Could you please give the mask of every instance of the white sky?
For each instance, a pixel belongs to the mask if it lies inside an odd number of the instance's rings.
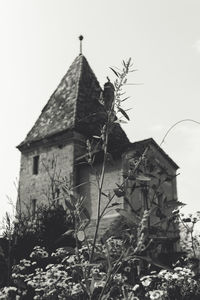
[[[130,113],[131,121],[124,129],[132,141],[153,137],[159,144],[170,126],[182,119],[189,118],[200,121],[200,83],[200,1],[196,0],[126,0],[122,1],[116,0],[70,0],[0,0],[0,80],[1,84],[0,129],[1,143],[0,152],[0,199],[1,203],[0,218],[10,209],[6,195],[16,201],[16,191],[13,183],[19,175],[20,153],[15,147],[23,140],[39,115],[41,110],[74,59],[79,53],[79,42],[77,36],[84,34],[83,52],[102,86],[108,76],[113,79],[109,66],[120,66],[122,59],[132,58],[135,66],[139,71],[130,76],[130,82],[144,84],[136,86],[130,86],[126,93],[132,97],[126,104],[126,108],[133,108]],[[192,123],[182,123],[175,128],[165,141],[163,148],[175,161],[180,167],[180,174],[178,178],[178,193],[180,201],[187,203],[186,212],[200,210],[199,198],[200,190],[200,126]]]

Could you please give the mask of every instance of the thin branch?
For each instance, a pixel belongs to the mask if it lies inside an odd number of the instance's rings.
[[[159,146],[161,147],[161,146],[164,142],[166,138],[173,128],[177,126],[179,124],[185,122],[192,122],[197,124],[200,125],[200,122],[192,119],[184,119],[182,120],[181,120],[172,125],[167,131],[162,140]]]

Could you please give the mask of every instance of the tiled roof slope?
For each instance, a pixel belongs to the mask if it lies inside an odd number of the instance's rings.
[[[25,139],[18,147],[19,149],[26,144],[30,144],[48,137],[54,136],[59,133],[66,131],[70,129],[74,129],[87,136],[98,134],[105,110],[98,100],[101,92],[101,88],[95,76],[86,59],[83,55],[79,55],[74,61],[56,89],[43,109],[35,124],[27,135]],[[128,138],[120,126],[116,126],[115,133],[116,131],[116,136],[113,141],[117,139],[123,142],[128,143]]]

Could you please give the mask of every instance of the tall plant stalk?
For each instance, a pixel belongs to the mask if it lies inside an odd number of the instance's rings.
[[[130,58],[126,64],[123,60],[123,64],[124,66],[121,72],[116,71],[111,68],[111,70],[116,74],[117,78],[113,86],[108,77],[108,82],[104,86],[104,92],[102,96],[103,104],[106,110],[107,118],[105,123],[101,131],[101,135],[103,155],[102,167],[101,168],[100,177],[96,177],[97,181],[98,190],[97,203],[97,217],[91,254],[90,258],[90,262],[92,262],[99,229],[100,223],[103,216],[101,212],[101,204],[104,181],[105,175],[106,164],[108,153],[108,148],[109,134],[116,123],[120,123],[120,120],[117,119],[116,114],[119,112],[127,119],[129,120],[129,118],[125,111],[121,107],[121,102],[127,99],[121,99],[122,94],[122,87],[126,84],[127,78],[128,73],[132,71],[130,70],[131,64],[131,60]],[[108,200],[109,205],[115,195]],[[103,214],[105,211],[103,209]]]

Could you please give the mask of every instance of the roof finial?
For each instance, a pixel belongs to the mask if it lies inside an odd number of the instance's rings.
[[[80,55],[82,55],[82,44],[83,36],[81,35],[79,36],[80,44]]]

